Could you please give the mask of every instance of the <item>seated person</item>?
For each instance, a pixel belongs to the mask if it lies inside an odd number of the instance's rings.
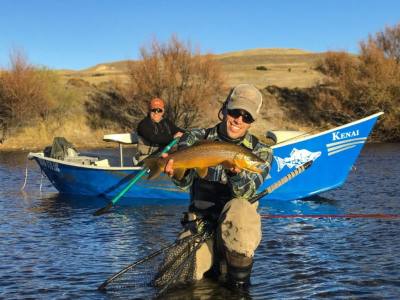
[[[140,161],[152,154],[156,153],[166,146],[175,138],[183,136],[183,131],[167,118],[164,118],[165,108],[165,104],[163,100],[159,98],[155,98],[150,101],[148,115],[139,123],[137,128],[138,138],[138,152],[134,160]]]

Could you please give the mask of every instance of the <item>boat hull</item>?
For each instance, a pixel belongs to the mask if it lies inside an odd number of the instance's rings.
[[[305,198],[340,186],[344,183],[371,131],[377,119],[382,112],[369,117],[320,133],[281,143],[273,146],[274,157],[270,173],[267,179],[259,189],[261,191],[284,177],[291,171],[309,160],[313,160],[313,165],[304,172],[291,180],[268,195],[263,199],[274,200],[289,200]],[[49,158],[39,154],[30,153],[30,158],[35,160],[51,182],[61,194],[75,195],[104,198],[109,200],[116,196],[141,169],[137,167],[103,167],[79,165]],[[166,175],[162,175],[158,179],[150,181],[143,179],[136,183],[124,196],[120,204],[148,202],[167,203],[186,202],[189,197],[188,193],[177,188]]]
[[[303,173],[289,181],[289,182],[274,191],[265,198],[275,200],[288,200],[306,198],[341,186],[346,180],[349,173],[352,169],[370,133],[378,118],[382,113],[378,113],[367,118],[354,122],[314,135],[293,142],[283,143],[274,147],[274,160],[270,175],[271,177],[265,181],[261,189],[265,188],[286,175],[297,166],[309,160],[313,159],[313,165]]]

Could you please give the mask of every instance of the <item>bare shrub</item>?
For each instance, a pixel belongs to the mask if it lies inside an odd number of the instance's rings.
[[[77,94],[70,90],[66,89],[64,85],[60,82],[58,77],[53,71],[43,68],[39,68],[32,66],[21,52],[15,51],[10,54],[10,69],[3,71],[0,75],[0,130],[3,129],[4,136],[10,131],[14,131],[23,127],[30,126],[34,126],[55,120],[62,125],[63,119],[69,115],[75,114],[77,109],[76,101],[78,101]]]
[[[88,125],[94,129],[126,130],[131,131],[137,118],[134,117],[136,114],[135,106],[124,96],[122,88],[117,85],[109,83],[106,87],[97,90],[89,96],[89,101],[84,102],[87,114]]]
[[[330,84],[336,85],[343,94],[344,98],[349,96],[347,92],[352,89],[350,86],[354,84],[354,80],[357,76],[357,72],[359,63],[358,58],[351,55],[345,52],[333,52],[329,51],[326,55],[324,59],[318,63],[317,70],[328,76],[325,83]]]
[[[150,46],[141,48],[141,60],[135,63],[131,63],[128,68],[129,83],[125,95],[126,99],[135,107],[135,115],[138,121],[147,111],[147,106],[148,102],[151,98],[158,97],[165,99],[168,105],[166,113],[169,118],[181,126],[186,128],[197,124],[207,113],[210,109],[212,105],[216,105],[217,98],[222,94],[224,86],[221,69],[215,60],[209,55],[202,55],[197,51],[192,51],[190,44],[185,44],[173,36],[165,45],[154,39]],[[211,98],[215,101],[210,103]]]
[[[400,92],[400,66],[399,62],[400,46],[400,24],[392,28],[387,27],[384,32],[379,32],[374,37],[370,35],[367,41],[360,41],[360,54],[356,57],[343,52],[333,53],[327,53],[326,58],[318,65],[318,70],[329,76],[327,83],[336,88],[338,92],[335,100],[340,102],[339,108],[356,117],[362,117],[380,111],[384,111],[385,115],[382,122],[378,125],[378,130],[381,140],[390,141],[400,141],[400,110],[399,106]]]
[[[199,123],[210,119],[209,114],[214,111],[224,91],[224,84],[220,67],[210,55],[202,55],[198,52],[193,52],[189,44],[185,45],[174,36],[166,44],[162,44],[155,39],[150,46],[141,48],[141,60],[127,62],[127,73],[128,80],[124,82],[118,81],[110,82],[89,96],[89,101],[86,101],[85,106],[88,113],[88,121],[90,126],[95,129],[99,128],[132,130],[147,113],[149,100],[158,96],[166,101],[166,116],[175,123],[184,128],[201,125]]]
[[[8,127],[16,127],[28,125],[38,119],[45,120],[49,115],[50,110],[54,107],[55,103],[49,94],[49,87],[47,83],[49,79],[49,71],[36,69],[30,65],[20,53],[15,53],[10,56],[11,66],[10,70],[2,72],[0,79],[0,102],[3,121],[7,121]]]
[[[400,61],[400,23],[392,27],[387,26],[384,31],[381,31],[375,34],[375,36],[370,36],[368,40],[375,43],[379,49],[383,51],[385,57],[395,59],[398,64]]]

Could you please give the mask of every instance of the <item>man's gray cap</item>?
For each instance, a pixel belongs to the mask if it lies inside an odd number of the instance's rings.
[[[257,88],[250,84],[240,84],[234,88],[230,96],[227,106],[228,110],[238,109],[242,109],[248,112],[252,116],[255,121],[261,109],[262,103],[262,94]]]

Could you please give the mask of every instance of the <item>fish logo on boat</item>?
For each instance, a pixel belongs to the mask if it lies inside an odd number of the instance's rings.
[[[305,149],[297,150],[299,149],[293,148],[291,152],[289,157],[283,158],[276,156],[274,156],[275,159],[277,163],[278,168],[278,172],[280,172],[286,165],[289,169],[290,168],[298,167],[309,161],[313,161],[317,159],[321,155],[321,151],[315,152],[311,152]]]

